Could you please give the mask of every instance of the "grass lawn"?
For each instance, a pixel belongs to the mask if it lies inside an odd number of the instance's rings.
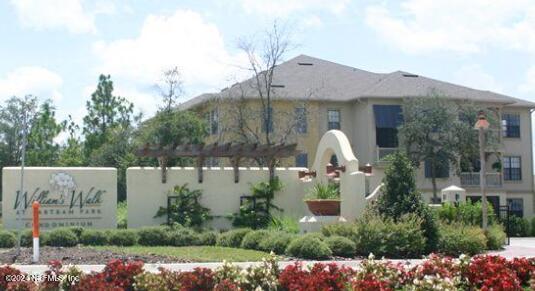
[[[170,256],[193,261],[196,262],[220,262],[224,260],[236,262],[253,261],[260,261],[263,257],[267,257],[269,254],[261,251],[249,250],[235,248],[231,248],[210,246],[193,246],[183,247],[161,246],[155,246],[151,247],[147,246],[133,246],[129,247],[107,246],[93,246],[92,248],[99,250],[107,250],[115,252],[119,252],[129,254],[136,254],[145,255],[150,254],[157,255]]]

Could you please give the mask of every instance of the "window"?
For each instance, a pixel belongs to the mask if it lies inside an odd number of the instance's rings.
[[[328,130],[337,129],[339,130],[341,128],[340,123],[340,110],[328,110]]]
[[[295,166],[298,167],[308,167],[308,157],[307,153],[300,153],[302,154],[298,154],[295,158]]]
[[[211,110],[211,111],[206,113],[206,119],[208,126],[208,130],[209,134],[213,135],[218,134],[219,130],[219,121],[218,112],[216,108],[215,110]]]
[[[296,121],[295,119],[296,125],[296,132],[300,134],[304,134],[307,133],[307,117],[306,108],[302,107],[297,107],[299,108],[295,108],[295,115]]]
[[[504,137],[515,138],[519,138],[520,136],[520,115],[518,114],[502,114],[502,129],[503,135]]]
[[[381,148],[394,148],[398,147],[398,138],[397,136],[398,132],[397,128],[402,124],[401,106],[397,105],[373,105],[374,114],[375,118],[376,134],[376,145]]]
[[[518,216],[519,217],[523,217],[523,199],[519,198],[510,198],[508,199],[507,200],[507,204],[512,215]]]
[[[521,157],[519,156],[509,156],[503,158],[503,168],[504,180],[513,181],[518,181],[522,179],[521,164]]]
[[[445,156],[439,153],[437,156],[438,158],[435,165],[435,177],[438,178],[448,178],[449,176],[449,163]],[[432,165],[431,161],[427,160],[425,162],[425,177],[428,178],[432,178],[432,169],[431,165]]]
[[[270,133],[273,132],[273,109],[274,108],[270,107],[266,109],[268,110],[263,110],[262,127],[262,132],[266,132],[266,131]]]

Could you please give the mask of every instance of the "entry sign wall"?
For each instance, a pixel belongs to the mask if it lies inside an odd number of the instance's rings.
[[[90,228],[116,228],[117,178],[116,168],[63,168],[41,167],[25,167],[24,172],[24,192],[20,192],[20,183],[21,171],[20,167],[7,167],[2,169],[2,215],[4,227],[9,229],[26,228],[32,228],[32,203],[37,200],[40,204],[40,228],[45,229],[60,227],[78,226]]]

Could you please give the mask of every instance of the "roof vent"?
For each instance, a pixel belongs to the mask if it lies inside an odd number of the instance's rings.
[[[298,65],[303,66],[312,66],[313,64],[314,63],[302,62],[298,62]]]
[[[274,88],[283,88],[286,86],[284,85],[271,84],[271,87]]]
[[[402,76],[405,77],[413,77],[414,78],[419,76],[415,74],[413,74],[407,73],[403,73]]]

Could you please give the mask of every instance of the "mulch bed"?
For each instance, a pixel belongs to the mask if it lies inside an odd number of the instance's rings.
[[[73,247],[66,248],[60,247],[53,247],[45,246],[40,248],[40,261],[36,264],[46,264],[52,260],[57,260],[61,261],[63,265],[74,264],[107,264],[111,259],[134,260],[139,260],[148,263],[187,263],[191,261],[169,256],[153,255],[134,255],[126,254],[103,250],[97,250],[89,248]],[[14,263],[21,264],[32,264],[32,248],[21,248],[21,252],[16,261],[13,261],[16,251],[16,249],[11,249],[0,253],[0,264],[10,264]]]

